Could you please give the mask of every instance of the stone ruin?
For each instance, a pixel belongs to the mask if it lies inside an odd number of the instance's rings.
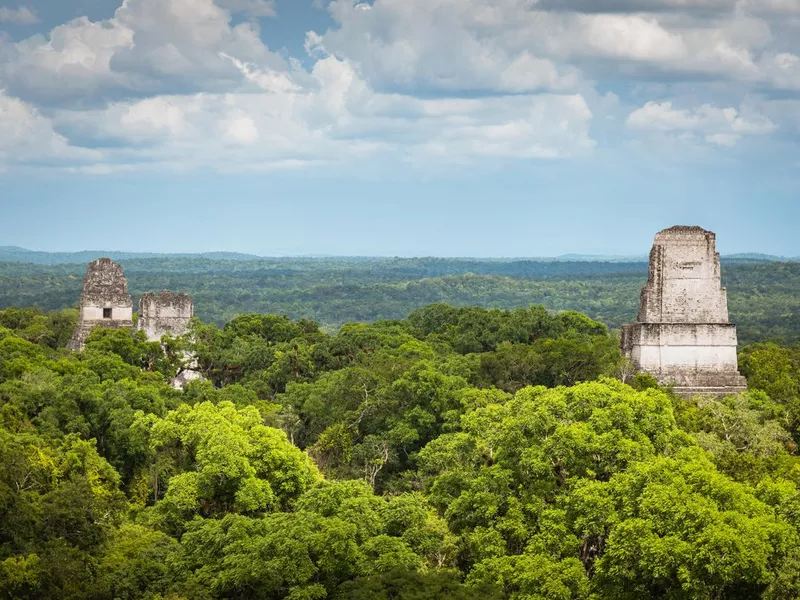
[[[714,233],[695,226],[677,226],[658,232],[650,255],[649,278],[642,291],[640,309],[636,323],[623,326],[621,343],[623,352],[633,363],[637,370],[653,375],[663,385],[674,385],[677,393],[686,397],[698,394],[728,395],[746,391],[746,381],[738,371],[736,326],[729,322],[726,289],[721,286],[720,258],[716,250],[716,237]]]
[[[186,333],[189,322],[194,315],[194,304],[190,295],[183,293],[174,293],[166,290],[156,294],[149,292],[142,296],[139,303],[139,314],[138,329],[146,334],[148,341],[160,341],[163,335],[179,336]],[[186,386],[189,382],[205,379],[198,369],[196,357],[191,352],[183,352],[183,365],[170,383],[173,388],[180,389]]]
[[[101,258],[89,263],[83,283],[83,290],[80,307],[80,316],[68,348],[72,350],[81,350],[92,329],[96,327],[118,328],[133,327],[132,298],[128,293],[127,284],[121,265],[108,258]],[[186,294],[178,294],[168,291],[163,291],[159,294],[147,293],[140,299],[138,329],[144,331],[149,341],[159,341],[163,335],[168,334],[175,336],[185,333],[189,321],[194,315],[194,305],[191,297]]]
[[[70,350],[82,350],[93,327],[121,328],[126,327],[133,327],[132,312],[132,299],[127,290],[127,281],[119,264],[108,258],[101,258],[89,263],[83,282],[79,321],[67,346]]]
[[[158,294],[147,293],[142,296],[139,303],[139,314],[138,329],[145,332],[149,341],[160,341],[163,335],[179,336],[185,333],[190,320],[194,315],[194,307],[192,298],[187,294],[177,294],[170,291],[163,291]]]
[[[132,297],[128,294],[127,283],[121,266],[107,257],[89,263],[83,285],[79,320],[67,348],[74,351],[82,350],[93,327],[124,328],[133,328]],[[138,329],[144,331],[149,341],[160,341],[162,336],[166,334],[177,336],[185,333],[190,320],[194,315],[193,299],[188,294],[178,294],[163,290],[160,294],[147,293],[140,299]],[[183,366],[170,384],[176,388],[181,388],[191,381],[204,379],[197,369],[196,358],[189,353],[185,353]]]

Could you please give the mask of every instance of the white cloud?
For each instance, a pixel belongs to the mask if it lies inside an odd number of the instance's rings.
[[[219,52],[219,56],[224,59],[230,61],[241,73],[245,78],[266,91],[280,92],[299,91],[301,87],[294,82],[288,74],[271,69],[260,69],[254,65],[242,61],[230,56],[223,52]]]
[[[372,83],[384,89],[412,89],[420,87],[445,91],[482,90],[517,92],[541,90],[564,91],[575,89],[578,79],[578,70],[568,65],[559,66],[536,51],[535,44],[526,36],[533,31],[525,25],[539,14],[525,9],[523,0],[505,0],[489,4],[475,0],[441,0],[437,2],[418,0],[376,0],[368,11],[363,9],[366,5],[347,0],[335,0],[328,8],[339,26],[323,35],[309,33],[306,46],[313,51],[328,52],[357,64],[363,75]]]
[[[258,128],[255,122],[250,116],[244,115],[233,116],[221,123],[221,133],[226,140],[233,144],[246,146],[255,144],[258,140],[260,136]]]
[[[685,40],[678,34],[663,28],[656,18],[634,15],[599,14],[572,16],[562,26],[578,37],[567,37],[555,39],[551,42],[553,48],[560,48],[567,54],[597,55],[636,61],[680,61],[686,57],[688,50]]]
[[[23,6],[15,9],[4,7],[0,7],[0,23],[13,23],[27,25],[38,23],[39,19],[34,11],[27,7]]]
[[[791,38],[791,19],[800,0],[548,0],[334,0],[327,6],[335,24],[329,31],[304,34],[310,66],[272,52],[260,34],[257,18],[276,16],[274,0],[123,0],[112,18],[95,22],[82,17],[20,42],[0,37],[0,87],[29,114],[30,146],[41,145],[46,156],[74,156],[82,172],[98,173],[156,165],[160,168],[269,169],[340,163],[375,156],[430,166],[452,161],[472,164],[493,159],[569,158],[593,151],[599,132],[611,146],[627,118],[627,133],[648,140],[655,135],[703,148],[734,146],[746,136],[767,135],[786,122],[787,109],[765,114],[743,99],[752,89],[800,90],[800,38]],[[596,90],[610,85],[619,93],[613,102]],[[653,97],[674,98],[673,102],[642,102]],[[34,152],[22,153],[14,161],[33,160]],[[8,151],[0,162],[13,160]]]
[[[0,90],[0,165],[35,163],[52,165],[68,161],[86,161],[100,159],[100,154],[96,151],[71,146],[67,139],[55,132],[50,121],[41,115],[37,109],[16,98],[10,97]]]
[[[341,163],[368,157],[383,157],[423,164],[426,160],[472,162],[486,158],[565,158],[591,151],[595,144],[588,131],[593,116],[584,98],[576,94],[544,94],[465,99],[419,99],[409,95],[377,93],[347,64],[332,57],[318,61],[310,75],[312,84],[302,89],[275,89],[269,77],[249,66],[249,73],[264,86],[261,92],[167,96],[114,104],[102,110],[58,110],[52,119],[58,130],[71,139],[102,147],[104,163],[115,165],[139,165],[158,164],[166,168],[265,169]]]
[[[674,109],[672,102],[665,102],[649,102],[629,115],[627,122],[628,127],[634,130],[681,134],[692,133],[700,136],[709,143],[728,147],[736,145],[742,136],[770,134],[776,130],[776,126],[768,117],[755,113],[743,115],[734,107],[721,108],[707,104],[694,109]]]
[[[106,26],[102,23],[94,23],[83,17],[53,29],[48,40],[38,35],[8,47],[10,56],[2,66],[0,73],[8,86],[15,92],[32,92],[30,96],[61,99],[63,95],[77,94],[88,98],[105,86],[129,86],[133,84],[128,77],[112,71],[110,61],[120,50],[133,47],[133,31],[120,25]]]
[[[54,28],[47,37],[37,36],[12,44],[0,45],[0,59],[4,58],[0,73],[7,89],[18,96],[37,102],[62,104],[70,99],[84,103],[90,97],[93,101],[177,91],[183,92],[231,90],[244,83],[240,72],[221,53],[287,72],[289,68],[284,59],[269,50],[261,40],[257,26],[251,23],[231,24],[231,13],[211,0],[124,0],[112,19],[94,22],[84,17]],[[239,9],[259,7],[264,12],[271,3],[233,2]]]
[[[742,137],[737,134],[727,134],[719,133],[717,134],[710,134],[704,137],[706,141],[712,144],[725,147],[734,147]]]
[[[767,16],[778,10],[791,11],[796,0],[770,0],[760,5],[754,0],[637,0],[550,2],[527,0],[436,0],[374,0],[368,11],[354,0],[333,0],[328,7],[337,26],[324,33],[309,32],[306,44],[310,50],[323,50],[355,63],[368,81],[383,89],[484,90],[579,90],[582,81],[613,75],[617,80],[666,79],[702,76],[713,79],[792,88],[800,86],[800,73],[776,71],[773,57],[791,54],[798,39],[789,31],[771,26]]]

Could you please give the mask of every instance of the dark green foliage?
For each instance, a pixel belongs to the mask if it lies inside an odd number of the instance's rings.
[[[397,568],[391,571],[377,575],[359,578],[342,584],[337,591],[335,598],[341,600],[499,600],[503,597],[498,589],[490,585],[472,586],[467,587],[461,583],[457,572],[447,571],[424,573]]]
[[[647,262],[634,263],[415,258],[405,259],[328,259],[294,258],[239,261],[204,258],[129,258],[123,263],[135,301],[145,291],[167,289],[186,291],[194,297],[199,318],[222,325],[241,315],[253,313],[287,314],[295,319],[314,319],[330,332],[347,322],[406,318],[414,309],[442,301],[454,306],[480,306],[509,309],[538,303],[552,310],[577,310],[615,329],[636,318],[640,291],[647,278]],[[773,338],[786,343],[800,342],[800,263],[781,263],[740,260],[723,261],[723,283],[728,288],[731,320],[739,325],[740,340],[747,343]],[[14,262],[0,263],[0,308],[36,306],[50,310],[77,306],[86,261],[79,264],[41,265]]]

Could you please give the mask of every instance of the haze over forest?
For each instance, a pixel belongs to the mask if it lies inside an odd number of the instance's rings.
[[[647,277],[647,263],[644,256],[633,262],[620,261],[551,259],[341,258],[255,258],[247,255],[147,256],[109,253],[110,257],[122,260],[131,291],[136,299],[145,291],[167,289],[191,293],[199,318],[222,325],[241,314],[272,313],[315,320],[329,332],[348,322],[406,318],[411,311],[437,301],[460,306],[481,306],[507,309],[540,304],[551,310],[578,310],[616,330],[636,317],[640,290]],[[790,344],[800,340],[800,263],[751,254],[723,259],[723,283],[728,287],[731,317],[739,326],[741,340],[747,342],[774,338]],[[77,306],[86,263],[104,253],[50,254],[0,250],[0,257],[41,262],[0,262],[0,308],[36,306],[47,311]]]

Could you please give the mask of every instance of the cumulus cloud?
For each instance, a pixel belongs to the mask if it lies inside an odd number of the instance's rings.
[[[102,148],[105,161],[112,164],[155,164],[194,167],[257,169],[339,162],[381,155],[411,162],[423,162],[425,156],[443,161],[472,161],[482,158],[565,158],[591,151],[595,144],[589,133],[592,113],[583,97],[577,94],[546,94],[465,99],[419,99],[412,96],[375,92],[349,65],[331,56],[317,62],[310,75],[315,84],[304,89],[275,91],[268,78],[250,68],[255,80],[264,84],[262,93],[210,94],[167,96],[115,104],[100,110],[61,110],[53,118],[54,125],[66,138]]]
[[[4,7],[0,7],[0,23],[12,23],[26,25],[34,24],[40,22],[35,12],[27,7],[23,6],[15,9]]]
[[[158,93],[232,90],[242,82],[241,74],[221,53],[237,56],[240,60],[253,61],[280,71],[290,70],[283,58],[269,50],[260,38],[257,26],[248,22],[232,25],[230,12],[210,0],[124,0],[111,19],[95,23],[84,17],[54,28],[47,37],[35,36],[17,43],[0,45],[0,75],[6,88],[16,96],[38,103],[62,103],[70,100],[83,103]],[[232,2],[239,9],[259,7],[265,12],[272,3]]]
[[[488,4],[482,0],[375,0],[369,5],[351,0],[333,0],[328,7],[336,25],[327,32],[308,34],[308,47],[326,51],[357,64],[368,79],[380,87],[412,89],[416,86],[436,90],[522,90],[545,89],[563,91],[586,80],[612,75],[619,80],[672,80],[679,76],[707,78],[789,88],[800,86],[800,73],[776,71],[774,56],[792,57],[797,34],[771,27],[764,15],[780,10],[791,11],[797,0],[604,0],[590,2],[586,0],[496,0]]]
[[[707,104],[694,109],[680,109],[673,107],[672,102],[649,102],[629,115],[627,122],[628,127],[635,130],[665,132],[682,134],[690,132],[700,135],[707,142],[721,146],[734,146],[744,135],[765,135],[775,131],[776,126],[768,117],[758,114],[743,115],[734,107],[722,108]]]
[[[115,25],[108,26],[81,18],[53,29],[48,40],[38,35],[5,47],[5,55],[0,74],[7,88],[16,95],[35,101],[62,100],[64,96],[77,95],[84,97],[91,97],[104,87],[113,86],[125,87],[132,84],[127,76],[112,71],[110,63],[116,52],[133,46],[133,32],[129,29]]]
[[[348,0],[335,0],[328,8],[339,26],[321,35],[310,33],[306,45],[311,51],[330,53],[355,63],[372,83],[387,89],[425,88],[454,92],[466,90],[513,92],[542,90],[563,91],[574,89],[578,79],[578,70],[568,65],[559,65],[537,52],[531,40],[524,39],[528,32],[525,23],[537,19],[538,14],[522,7],[526,2],[507,0],[489,4],[477,0],[428,2],[421,0],[382,0],[369,5]]]
[[[8,95],[0,89],[0,167],[18,164],[29,164],[52,165],[75,161],[82,162],[100,159],[99,153],[92,150],[72,146],[65,137],[55,132],[50,121],[39,113],[38,109]]]

